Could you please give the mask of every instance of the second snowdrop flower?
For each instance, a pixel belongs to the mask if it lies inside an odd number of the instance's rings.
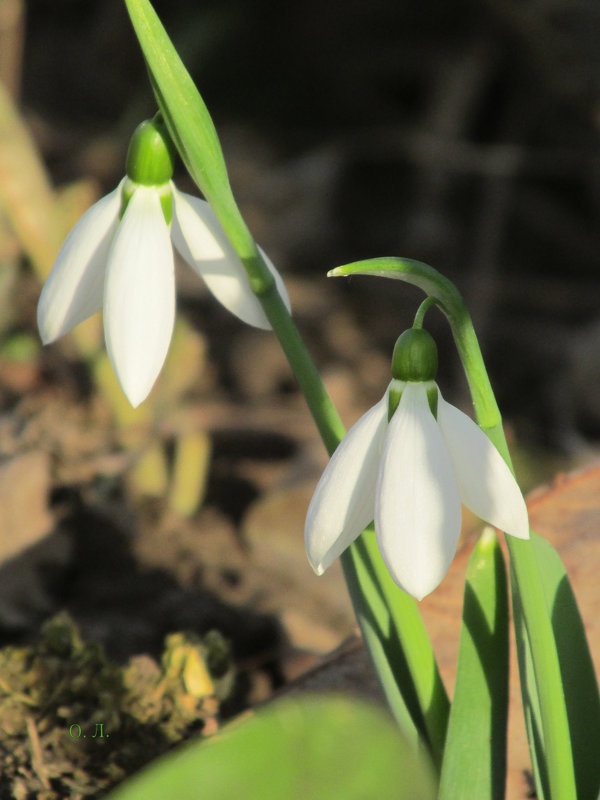
[[[210,206],[206,202],[177,190],[172,181],[173,163],[169,140],[160,119],[141,123],[132,138],[127,159],[127,175],[115,190],[90,208],[71,231],[60,252],[42,292],[38,306],[38,325],[44,345],[52,342],[102,308],[105,337],[109,357],[123,390],[133,406],[139,405],[148,395],[164,363],[172,336],[175,314],[174,247],[203,279],[214,296],[230,311],[248,324],[262,328],[270,327],[258,300],[252,292],[243,266]],[[282,280],[275,268],[263,254],[280,294],[289,308],[289,300]]]
[[[383,398],[352,427],[334,454],[318,484],[307,513],[305,536],[308,557],[315,571],[320,575],[360,534],[373,519],[377,541],[383,560],[398,586],[420,600],[436,588],[448,570],[455,553],[461,529],[461,502],[485,521],[518,538],[529,539],[528,511],[519,488],[504,459],[480,428],[469,417],[444,400],[434,380],[437,370],[437,349],[428,332],[414,328],[400,336],[394,352],[391,382]]]

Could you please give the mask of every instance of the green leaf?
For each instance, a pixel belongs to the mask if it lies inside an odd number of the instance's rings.
[[[454,800],[467,797],[473,800],[503,800],[505,793],[506,765],[506,739],[508,708],[509,629],[507,580],[503,556],[493,530],[489,527],[484,532],[474,549],[469,562],[464,593],[463,618],[460,640],[456,682],[450,713],[438,800]]]
[[[155,95],[169,132],[187,169],[213,208],[231,241],[241,258],[255,258],[254,244],[233,198],[221,146],[212,119],[202,98],[167,34],[151,4],[146,0],[124,0],[145,58]]]
[[[281,701],[259,712],[248,720],[233,724],[212,739],[194,741],[170,753],[109,795],[109,800],[164,800],[171,797],[180,800],[231,800],[238,797],[247,800],[363,800],[368,797],[383,800],[435,800],[435,783],[428,761],[409,745],[385,713],[364,703],[331,696],[309,696]]]
[[[427,744],[436,769],[440,769],[449,710],[449,702],[439,671],[431,643],[415,601],[395,584],[381,558],[371,524],[341,557],[344,573],[363,635],[387,701],[401,729],[416,747],[420,742]]]
[[[600,695],[583,623],[564,567],[557,553],[549,542],[532,533],[532,545],[541,576],[543,588],[556,640],[574,758],[574,766],[578,800],[596,800],[600,787],[600,760],[598,756],[600,737]],[[528,642],[525,634],[520,602],[513,597],[515,624],[518,634],[518,646],[527,661],[527,679],[522,683],[523,703],[528,712],[526,716],[528,735],[534,744],[537,755],[534,771],[538,798],[549,797],[546,760],[544,753],[539,699],[536,689]]]
[[[549,800],[550,796],[548,782],[548,776],[543,733],[543,722],[530,644],[528,639],[522,602],[515,585],[515,580],[511,580],[514,627],[518,659],[523,711],[531,759],[533,776],[536,789],[536,799],[541,800]]]

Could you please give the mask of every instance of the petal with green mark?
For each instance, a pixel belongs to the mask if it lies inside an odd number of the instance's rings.
[[[446,573],[455,554],[461,527],[461,504],[452,462],[438,425],[430,410],[425,386],[421,383],[406,383],[399,406],[390,422],[384,443],[376,491],[375,514],[375,530],[381,554],[395,582],[405,591],[420,600],[436,588]]]

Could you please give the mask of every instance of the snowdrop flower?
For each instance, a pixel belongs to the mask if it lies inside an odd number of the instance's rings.
[[[461,527],[461,501],[482,519],[518,538],[529,539],[528,515],[524,499],[506,462],[481,429],[470,418],[444,400],[434,380],[437,369],[436,344],[426,331],[414,328],[401,335],[394,350],[392,380],[382,400],[357,421],[336,450],[318,484],[307,513],[305,539],[309,559],[316,573],[321,575],[373,519],[380,553],[394,581],[405,591],[420,600],[436,588],[448,570],[456,550]]]
[[[41,294],[38,307],[38,325],[43,344],[51,343],[102,308],[106,344],[109,357],[124,392],[135,408],[147,397],[164,363],[172,336],[175,314],[174,247],[204,281],[217,300],[247,324],[262,328],[270,327],[259,302],[251,290],[242,264],[208,203],[177,190],[170,179],[173,171],[172,155],[160,119],[141,123],[133,135],[127,158],[127,175],[115,190],[92,206],[77,223],[63,245]],[[265,257],[279,292],[289,306],[289,301],[282,279],[270,261]]]

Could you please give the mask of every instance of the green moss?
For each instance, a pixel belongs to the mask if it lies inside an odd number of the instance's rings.
[[[179,632],[167,638],[160,665],[148,655],[135,656],[124,668],[110,662],[99,644],[83,641],[76,626],[67,614],[62,613],[45,624],[38,644],[31,647],[7,647],[0,651],[0,799],[34,797],[45,800],[99,796],[132,772],[194,732],[217,729],[220,702],[227,699],[233,688],[233,674],[228,646],[219,633],[212,632],[203,638]]]

